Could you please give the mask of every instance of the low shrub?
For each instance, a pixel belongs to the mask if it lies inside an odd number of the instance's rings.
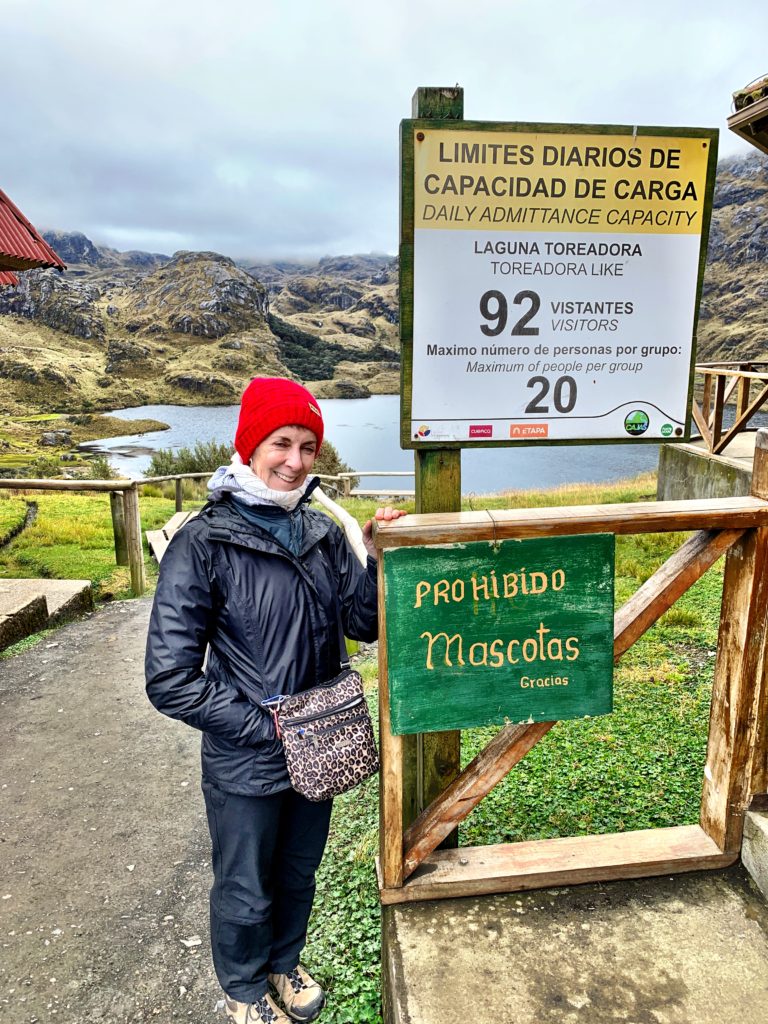
[[[151,477],[200,472],[213,472],[218,466],[230,464],[233,451],[231,444],[215,441],[197,442],[193,448],[167,449],[159,449],[152,457],[147,474]],[[314,472],[323,475],[337,475],[342,472],[351,472],[351,467],[341,460],[337,450],[331,442],[325,439],[314,465]],[[185,495],[187,485],[194,483],[188,480],[185,484]],[[351,486],[357,485],[355,480]]]
[[[230,462],[233,451],[232,443],[224,443],[216,440],[196,442],[193,448],[183,447],[176,450],[170,449],[160,449],[152,456],[147,474],[149,476],[160,476],[200,472],[211,472],[219,466]]]

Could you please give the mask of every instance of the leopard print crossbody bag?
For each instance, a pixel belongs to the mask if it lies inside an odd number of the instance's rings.
[[[311,801],[324,801],[352,789],[377,771],[379,763],[371,719],[363,692],[362,678],[358,672],[347,667],[334,679],[294,695],[271,699],[264,704],[270,707],[278,735],[282,740],[289,775],[293,789]]]
[[[282,740],[288,772],[293,789],[311,801],[323,801],[344,793],[358,785],[378,770],[379,760],[370,713],[364,696],[362,676],[346,662],[337,676],[329,681],[293,695],[281,695],[268,698],[262,704],[272,715],[278,737]],[[341,651],[345,651],[344,637],[340,626]]]

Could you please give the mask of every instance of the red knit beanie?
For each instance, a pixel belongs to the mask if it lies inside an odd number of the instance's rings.
[[[239,419],[235,437],[235,447],[244,463],[248,463],[256,447],[274,431],[283,426],[293,425],[305,427],[315,434],[319,451],[323,440],[324,428],[322,416],[318,403],[312,394],[301,385],[288,378],[253,378],[242,395]]]

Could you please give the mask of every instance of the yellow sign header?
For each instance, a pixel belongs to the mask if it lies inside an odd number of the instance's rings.
[[[708,138],[444,129],[414,129],[414,222],[417,229],[577,232],[636,234],[701,234],[710,142]]]

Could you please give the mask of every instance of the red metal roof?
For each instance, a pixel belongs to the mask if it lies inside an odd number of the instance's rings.
[[[11,271],[0,271],[0,286],[14,286],[18,284],[18,277]]]
[[[66,266],[54,251],[6,195],[0,189],[0,271],[11,271],[53,267],[63,270]]]

